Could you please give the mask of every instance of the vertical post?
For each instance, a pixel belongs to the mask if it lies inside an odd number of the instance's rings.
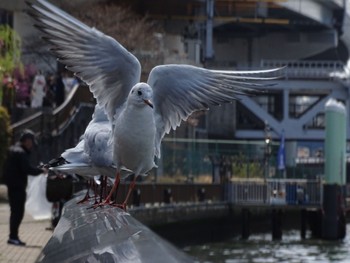
[[[138,207],[139,205],[140,207],[141,199],[141,192],[140,188],[136,188],[138,189],[134,189],[133,192],[133,199],[132,203],[133,205]]]
[[[305,209],[301,209],[301,225],[300,234],[302,239],[305,239],[306,238],[307,222],[307,210]]]
[[[289,91],[288,89],[284,89],[283,92],[283,120],[287,120],[289,117]]]
[[[264,179],[266,182],[266,180],[269,175],[269,159],[271,151],[271,129],[267,121],[265,119],[265,126],[264,130],[265,134],[265,166]]]
[[[344,217],[345,210],[344,207],[344,191],[346,168],[346,110],[344,105],[334,99],[329,99],[326,104],[326,128],[325,151],[325,183],[323,187],[323,202],[322,202],[324,214],[322,222],[322,237],[325,239],[339,239],[345,237],[345,221],[341,219]]]
[[[323,213],[322,209],[318,209],[316,210],[309,210],[308,213],[308,222],[310,222],[309,227],[313,238],[322,238],[322,229]]]
[[[272,211],[272,239],[275,240],[281,240],[282,238],[282,210],[280,209],[275,209],[275,207]]]
[[[205,57],[206,59],[210,59],[213,58],[214,55],[212,43],[213,39],[213,25],[214,5],[214,0],[207,0],[206,3],[206,11],[207,15],[206,26],[206,40],[205,53]]]
[[[169,204],[172,203],[172,192],[171,188],[165,188],[163,192],[163,200],[165,204]]]
[[[245,240],[249,238],[250,234],[250,213],[249,209],[245,208],[242,208],[242,239]]]

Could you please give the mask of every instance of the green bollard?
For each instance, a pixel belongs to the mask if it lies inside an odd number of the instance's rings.
[[[346,111],[345,107],[342,103],[337,101],[333,99],[329,99],[326,104],[326,127],[325,150],[325,181],[327,184],[331,184],[346,185]]]
[[[322,238],[332,240],[341,239],[345,237],[346,228],[346,224],[344,220],[345,211],[344,206],[345,202],[344,186],[346,183],[346,112],[345,107],[342,103],[330,98],[326,104],[326,127],[325,150],[325,183],[323,187],[323,195],[322,206],[323,210],[322,221]]]

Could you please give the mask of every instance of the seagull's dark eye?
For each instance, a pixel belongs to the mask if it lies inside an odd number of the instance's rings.
[[[132,90],[131,94],[132,93],[133,94],[135,90]]]
[[[138,94],[139,95],[140,95],[141,97],[142,93],[139,89]]]

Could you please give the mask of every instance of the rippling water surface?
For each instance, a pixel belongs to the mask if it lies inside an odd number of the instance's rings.
[[[266,263],[275,262],[296,263],[303,262],[307,263],[312,262],[318,263],[325,262],[350,263],[350,226],[348,223],[347,228],[347,236],[344,240],[338,241],[330,241],[311,239],[301,240],[299,230],[284,231],[282,241],[272,241],[270,233],[251,235],[248,240],[244,241],[235,238],[221,243],[210,243],[201,245],[185,247],[184,251],[197,259],[197,262],[230,263]]]

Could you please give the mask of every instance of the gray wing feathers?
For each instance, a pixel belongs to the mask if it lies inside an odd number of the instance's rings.
[[[68,162],[71,163],[87,163],[89,162],[89,158],[88,157],[84,152],[84,140],[81,140],[78,144],[78,145],[73,148],[68,149],[63,152],[61,156]]]
[[[99,104],[103,106],[107,113],[109,120],[112,121],[116,109],[120,107],[125,102],[130,90],[135,84],[139,82],[141,73],[141,65],[137,59],[114,39],[93,28],[87,26],[63,11],[44,1],[38,0],[39,5],[31,5],[32,9],[29,13],[36,21],[36,27],[44,33],[44,37],[51,45],[51,51],[57,56],[59,61],[89,85],[91,91]]]
[[[218,105],[238,99],[240,95],[245,95],[263,92],[265,87],[271,84],[262,81],[274,80],[277,77],[264,76],[260,76],[265,74],[274,73],[280,69],[247,72],[233,71],[220,71],[212,70],[186,65],[162,65],[154,68],[151,72],[147,83],[153,88],[154,94],[154,102],[157,131],[155,146],[156,150],[156,156],[160,158],[160,144],[163,137],[166,133],[180,125],[181,121],[187,119],[191,113],[195,111],[208,109],[211,105]]]

